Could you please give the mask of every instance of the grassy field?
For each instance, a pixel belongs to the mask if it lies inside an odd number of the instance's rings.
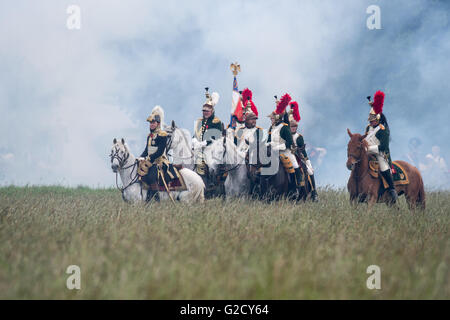
[[[427,208],[425,212],[409,213],[403,198],[400,210],[393,210],[380,203],[369,213],[365,205],[355,210],[348,205],[348,194],[344,191],[321,190],[319,204],[309,203],[298,205],[282,201],[270,205],[253,201],[239,200],[225,203],[218,199],[208,201],[202,205],[183,206],[164,203],[147,206],[125,204],[117,190],[91,190],[87,188],[35,187],[24,188],[8,187],[0,189],[0,299],[325,299],[450,299],[450,240],[448,231],[450,219],[450,194],[446,192],[427,193]],[[81,269],[81,290],[67,290],[66,285],[66,267],[77,264]],[[374,264],[381,268],[381,290],[370,290],[366,287],[367,267]]]

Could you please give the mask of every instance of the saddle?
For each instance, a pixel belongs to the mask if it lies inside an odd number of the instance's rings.
[[[392,165],[391,170],[393,178],[394,184],[395,186],[400,185],[405,185],[409,184],[409,179],[407,174],[403,167],[396,161],[392,161]],[[382,182],[385,189],[387,189],[388,185],[386,181],[379,172],[379,164],[375,155],[369,155],[369,173],[373,178],[377,178],[381,177]]]
[[[182,169],[182,165],[173,165],[167,161],[161,161],[158,163],[153,164],[147,159],[143,161],[140,161],[138,169],[139,180],[141,184],[143,189],[154,191],[159,191],[166,192],[167,190],[172,191],[186,191],[187,189],[185,182],[182,176],[178,171]],[[158,178],[158,188],[151,187],[141,179],[141,178],[147,174],[149,169],[153,165],[157,166]]]

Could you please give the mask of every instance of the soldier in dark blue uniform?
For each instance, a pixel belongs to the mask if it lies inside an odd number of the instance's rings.
[[[150,124],[150,132],[147,138],[147,142],[146,147],[139,159],[142,162],[146,162],[146,167],[149,166],[147,174],[141,176],[141,181],[145,182],[149,187],[146,200],[149,201],[153,198],[157,201],[159,201],[159,175],[164,174],[165,181],[167,182],[176,177],[176,174],[171,165],[170,165],[166,156],[167,136],[167,132],[161,129],[161,116],[157,113],[152,113],[147,119]]]
[[[192,140],[195,156],[195,171],[201,176],[207,186],[208,170],[204,159],[203,148],[212,143],[212,140],[221,138],[224,126],[219,118],[215,116],[214,107],[219,102],[219,95],[216,91],[209,95],[208,88],[206,88],[206,101],[202,108],[203,116],[196,121],[194,128],[194,135]]]

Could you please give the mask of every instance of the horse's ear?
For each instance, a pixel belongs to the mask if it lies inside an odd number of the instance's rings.
[[[113,144],[116,144],[117,143],[117,139],[115,137],[113,140]]]
[[[125,144],[125,141],[123,137],[121,140],[122,144]]]
[[[175,122],[173,119],[171,125],[172,126],[172,130],[175,129]]]
[[[362,141],[363,140],[367,137],[367,133],[366,133],[360,137],[359,140]]]
[[[227,133],[227,132],[225,128],[222,132],[222,136],[225,137],[226,137]]]
[[[350,138],[353,136],[349,128],[347,128],[347,132]]]

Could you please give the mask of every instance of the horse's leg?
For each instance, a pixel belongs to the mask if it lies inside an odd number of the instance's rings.
[[[378,195],[377,193],[372,193],[368,195],[367,194],[368,199],[367,204],[368,202],[368,211],[370,212],[372,209],[374,205],[377,201]]]
[[[350,194],[350,207],[351,205],[352,209],[356,209],[358,204],[357,199],[358,199],[358,195],[354,194]]]
[[[401,193],[403,193],[405,197],[409,210],[414,210],[415,208],[418,195],[416,191],[415,193],[408,185],[406,186],[396,186],[395,188],[398,195]]]
[[[197,201],[203,204],[204,200],[204,193],[205,185],[202,178],[198,174],[191,170],[186,168],[184,168],[179,171],[183,178],[185,183],[188,190],[180,192],[178,198],[183,202],[193,202]]]
[[[421,210],[425,210],[426,204],[425,196],[425,192],[423,182],[421,176],[420,178],[420,182],[418,188],[419,188],[418,195],[418,196],[416,200],[416,206]]]
[[[408,164],[404,166],[406,171],[409,176],[410,183],[405,186],[406,191],[405,192],[405,197],[407,194],[414,194],[414,197],[411,197],[411,203],[414,209],[418,208],[420,210],[425,210],[425,194],[423,181],[419,171],[414,167],[413,167]]]

